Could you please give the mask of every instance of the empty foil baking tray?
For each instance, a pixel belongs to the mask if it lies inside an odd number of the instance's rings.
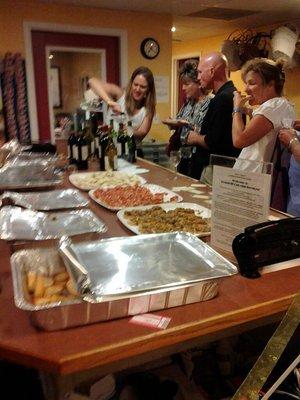
[[[19,207],[5,206],[0,211],[0,238],[7,240],[36,240],[55,239],[67,235],[71,236],[91,232],[105,232],[107,229],[106,225],[93,213],[87,209],[72,211],[52,213],[39,212],[23,209]]]
[[[173,287],[193,284],[205,280],[231,275],[237,273],[236,267],[205,243],[192,234],[182,232],[154,234],[106,239],[90,242],[72,244],[72,251],[88,273],[90,281],[90,288],[91,300],[100,301],[116,298],[121,298],[138,293],[165,288],[169,289]]]
[[[57,173],[55,170],[54,165],[50,165],[46,163],[34,162],[29,162],[31,163],[9,164],[5,165],[4,167],[0,169],[0,189],[20,189],[25,188],[44,187],[53,186],[58,184],[62,182],[62,175]]]
[[[28,209],[45,211],[49,210],[53,210],[84,207],[88,205],[89,200],[84,197],[79,190],[73,189],[63,189],[61,190],[55,190],[39,192],[20,192],[22,193],[5,191],[1,197],[1,198],[6,200],[6,198],[10,199],[17,205],[24,207]]]

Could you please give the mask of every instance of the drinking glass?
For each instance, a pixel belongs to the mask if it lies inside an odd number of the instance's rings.
[[[183,159],[190,159],[192,156],[192,146],[182,146],[180,150],[180,158]]]
[[[67,166],[67,171],[69,175],[73,174],[78,172],[77,165],[75,164],[71,164]]]
[[[173,168],[175,174],[173,179],[176,180],[177,178],[177,170],[178,164],[179,164],[181,159],[181,155],[180,151],[171,151],[170,154],[170,163]]]

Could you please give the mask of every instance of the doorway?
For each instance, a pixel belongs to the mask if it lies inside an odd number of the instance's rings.
[[[86,27],[69,26],[56,24],[57,25],[38,23],[24,23],[25,36],[27,73],[26,73],[28,85],[29,105],[30,120],[32,136],[32,140],[45,142],[50,141],[54,142],[54,131],[51,127],[51,120],[49,102],[49,92],[47,70],[47,64],[49,61],[47,57],[47,48],[58,46],[72,48],[98,49],[106,53],[106,72],[107,80],[114,83],[124,85],[127,79],[127,39],[126,32],[122,30],[104,29],[97,29]],[[120,66],[120,60],[122,60],[122,66]]]

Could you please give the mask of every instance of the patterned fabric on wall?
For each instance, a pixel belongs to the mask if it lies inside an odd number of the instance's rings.
[[[26,80],[25,67],[25,63],[20,54],[18,53],[15,54],[7,53],[3,60],[3,70],[1,76],[1,81],[3,101],[3,110],[5,122],[5,131],[6,139],[9,140],[16,138],[22,143],[29,143],[31,139],[30,136],[30,129],[28,109],[28,104]]]

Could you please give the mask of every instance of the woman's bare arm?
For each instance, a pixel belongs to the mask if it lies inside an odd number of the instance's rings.
[[[300,163],[300,143],[298,139],[297,135],[294,129],[281,129],[279,134],[279,138],[282,144],[289,149],[297,161]]]
[[[150,130],[152,123],[153,118],[153,114],[147,114],[142,123],[138,128],[134,129],[134,135],[135,139],[139,142],[143,140],[143,138],[147,135]]]
[[[123,93],[122,89],[118,86],[114,84],[105,82],[99,79],[95,78],[91,78],[90,80],[89,78],[89,84],[91,88],[103,101],[107,103],[107,105],[113,109],[113,111],[120,112],[120,107],[118,103],[116,101],[121,97]]]
[[[237,148],[242,148],[247,147],[253,144],[259,140],[263,137],[270,131],[273,129],[273,125],[267,118],[262,115],[255,115],[245,127],[245,125],[242,116],[242,114],[237,112],[233,114],[232,131],[232,135],[233,145]]]

